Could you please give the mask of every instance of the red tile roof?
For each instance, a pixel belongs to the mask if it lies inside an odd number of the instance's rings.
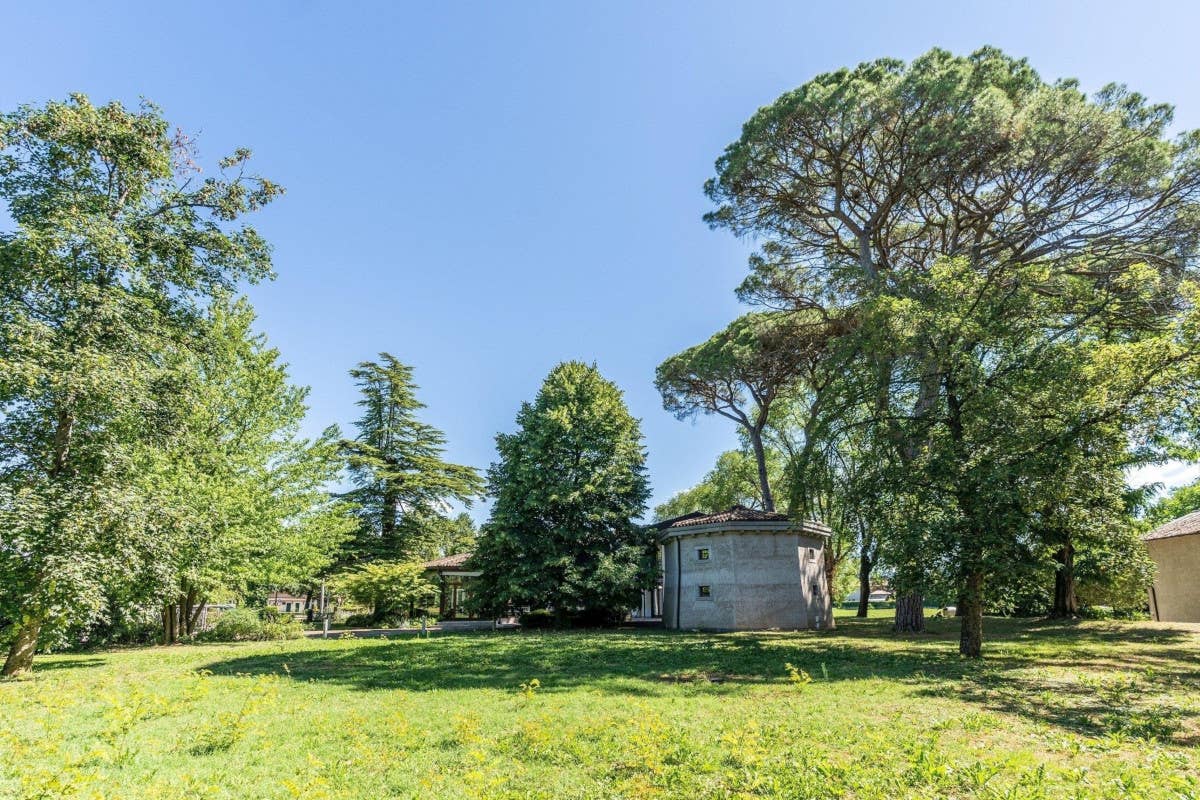
[[[780,513],[756,510],[740,505],[736,505],[726,511],[710,514],[696,512],[662,521],[655,525],[659,530],[673,529],[685,527],[733,522],[771,522],[788,521],[788,515]]]
[[[447,556],[427,562],[423,564],[424,568],[429,569],[453,569],[463,567],[473,554],[471,553],[461,553]]]
[[[1147,541],[1190,535],[1200,533],[1200,511],[1196,511],[1168,522],[1154,529],[1142,538]]]

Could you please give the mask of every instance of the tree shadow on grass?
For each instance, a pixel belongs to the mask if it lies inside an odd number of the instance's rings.
[[[1112,733],[1115,725],[1131,735],[1188,738],[1195,713],[1188,709],[1154,706],[1153,697],[1181,693],[1181,686],[1200,684],[1200,637],[1190,630],[1112,623],[1074,623],[989,619],[985,660],[972,662],[957,656],[958,620],[931,620],[928,634],[910,637],[892,635],[889,620],[840,620],[837,632],[709,634],[647,630],[643,631],[456,633],[421,639],[314,642],[311,647],[272,653],[249,654],[208,664],[205,668],[218,676],[281,674],[299,681],[331,682],[364,691],[397,689],[416,691],[488,689],[511,690],[536,677],[546,693],[581,688],[613,695],[656,696],[693,690],[716,693],[736,693],[744,686],[787,682],[786,663],[808,672],[817,681],[837,682],[881,678],[908,685],[918,695],[950,697],[1088,734]],[[1121,703],[1128,704],[1127,723],[1113,718],[1112,709]],[[1070,681],[1047,673],[1050,668],[1072,670]],[[1135,679],[1131,690],[1121,686]]]
[[[921,688],[921,695],[955,697],[1000,713],[1013,714],[1084,736],[1117,736],[1165,741],[1187,746],[1200,745],[1200,706],[1185,699],[1193,696],[1200,680],[1200,629],[1183,626],[1049,620],[989,620],[994,630],[989,640],[990,649],[1000,656],[999,664],[989,657],[981,669],[965,673],[957,685],[932,685]],[[1021,654],[1015,662],[1007,656]]]
[[[106,659],[98,657],[90,657],[80,658],[76,657],[66,658],[41,656],[36,659],[34,665],[34,673],[63,670],[90,668],[100,666],[106,663]]]

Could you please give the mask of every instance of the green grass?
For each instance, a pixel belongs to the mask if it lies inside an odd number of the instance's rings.
[[[39,658],[33,678],[0,683],[0,796],[26,798],[256,798],[511,797],[515,798],[770,797],[1194,798],[1200,796],[1200,627],[1111,622],[1053,623],[988,619],[988,656],[978,664],[956,656],[957,620],[932,620],[930,635],[904,638],[889,634],[887,618],[840,618],[838,632],[703,635],[657,632],[452,634],[423,639],[299,641],[157,648]]]

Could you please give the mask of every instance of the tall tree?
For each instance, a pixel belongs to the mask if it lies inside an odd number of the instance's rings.
[[[480,608],[494,611],[512,605],[555,609],[561,619],[578,608],[612,619],[635,605],[642,589],[650,586],[655,572],[649,556],[654,536],[633,521],[643,513],[650,492],[645,473],[645,455],[638,421],[628,413],[620,390],[593,366],[568,361],[551,370],[533,403],[524,403],[517,416],[518,432],[496,436],[499,460],[488,469],[488,484],[494,503],[489,521],[484,527],[472,562],[483,572],[473,588],[473,599]]]
[[[345,496],[359,507],[359,531],[347,547],[341,563],[352,565],[371,560],[401,561],[423,555],[431,534],[430,527],[453,499],[468,505],[483,492],[483,482],[474,468],[444,461],[445,436],[440,430],[418,419],[417,413],[425,407],[416,397],[411,368],[387,353],[381,353],[377,362],[363,362],[349,372],[359,386],[361,415],[356,422],[357,437],[341,442],[352,481],[357,487]]]
[[[290,385],[278,352],[253,330],[254,314],[245,301],[214,304],[201,353],[179,353],[176,425],[164,446],[149,449],[140,463],[146,493],[161,512],[163,534],[173,543],[160,568],[166,584],[158,593],[163,611],[165,642],[192,633],[207,598],[217,590],[245,593],[251,586],[298,586],[308,584],[330,565],[355,524],[346,503],[334,501],[325,490],[341,470],[337,428],[331,428],[313,442],[297,436],[304,417],[306,389]]]
[[[1200,133],[1167,136],[1172,110],[1114,85],[1088,98],[1073,81],[1044,82],[1027,63],[987,47],[965,58],[936,49],[910,63],[882,60],[819,76],[756,113],[721,158],[706,190],[718,205],[709,222],[763,241],[741,294],[747,299],[819,313],[846,322],[845,334],[860,339],[861,370],[877,377],[872,415],[880,441],[889,442],[906,469],[893,473],[919,502],[950,510],[944,526],[921,530],[919,539],[937,534],[937,552],[951,552],[965,610],[959,651],[980,656],[986,584],[1019,554],[1039,488],[1058,480],[1069,454],[1093,427],[1114,425],[1133,434],[1139,420],[1161,419],[1182,390],[1196,351],[1188,312],[1193,260],[1200,234]]]
[[[690,348],[664,361],[657,369],[656,385],[662,395],[664,407],[682,420],[701,412],[718,414],[737,423],[746,436],[757,465],[759,493],[764,510],[774,511],[776,504],[771,486],[763,433],[768,423],[772,403],[796,378],[804,359],[819,345],[821,325],[819,320],[802,319],[800,314],[776,313],[751,313],[740,318],[702,344]]]
[[[282,190],[269,180],[247,173],[250,151],[240,150],[220,162],[221,173],[200,180],[190,140],[172,131],[158,109],[148,103],[133,111],[116,102],[97,107],[82,95],[0,116],[0,193],[15,227],[0,235],[0,501],[0,601],[14,627],[4,675],[29,670],[39,642],[98,612],[103,578],[156,564],[163,545],[144,524],[153,514],[134,494],[136,450],[167,437],[171,414],[160,413],[171,379],[161,353],[197,347],[196,321],[211,297],[271,275],[270,249],[253,228],[236,223],[239,218],[273,200]]]

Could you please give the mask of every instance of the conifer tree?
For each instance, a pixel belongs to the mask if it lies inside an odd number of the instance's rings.
[[[452,499],[468,504],[482,493],[483,483],[475,468],[451,463],[442,459],[446,440],[443,432],[417,418],[417,412],[426,407],[416,397],[411,368],[385,352],[374,362],[363,362],[350,371],[362,394],[358,404],[363,411],[356,423],[358,437],[341,443],[355,488],[345,496],[358,506],[359,530],[343,554],[343,566],[378,560],[401,560],[426,555],[427,543]]]
[[[641,590],[649,585],[654,573],[648,554],[654,538],[633,520],[643,513],[649,493],[639,422],[628,413],[620,390],[593,366],[568,361],[551,370],[534,402],[523,404],[517,417],[518,431],[496,436],[499,459],[488,471],[488,486],[495,501],[489,522],[484,526],[473,561],[483,574],[472,589],[475,602],[481,609],[495,611],[510,605],[555,609],[560,623],[572,612],[584,612],[592,620],[612,620],[636,603]]]

